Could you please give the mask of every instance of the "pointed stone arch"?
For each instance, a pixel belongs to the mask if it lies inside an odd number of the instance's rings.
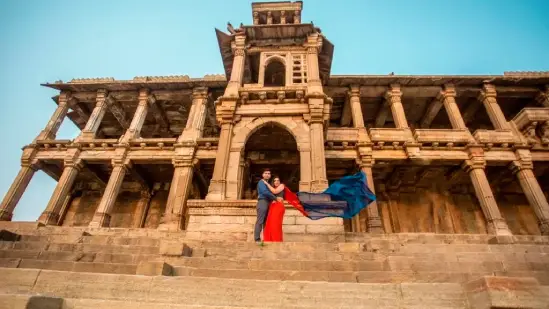
[[[242,181],[244,166],[244,152],[246,143],[253,134],[263,127],[269,124],[273,124],[286,130],[293,136],[296,142],[299,155],[300,175],[299,190],[309,190],[311,179],[311,159],[310,140],[309,125],[300,117],[294,117],[289,116],[285,117],[245,117],[234,127],[230,150],[227,174],[227,182],[226,199],[237,199],[241,198],[242,191],[241,181]]]

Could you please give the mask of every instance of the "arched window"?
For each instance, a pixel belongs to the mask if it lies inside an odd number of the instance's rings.
[[[265,70],[264,86],[285,86],[285,80],[286,76],[284,63],[276,59],[269,62],[266,67]]]

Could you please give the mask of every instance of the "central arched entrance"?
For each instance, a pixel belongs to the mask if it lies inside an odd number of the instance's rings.
[[[261,178],[263,169],[267,168],[271,169],[273,175],[279,176],[284,184],[291,190],[295,192],[299,191],[300,169],[300,159],[296,141],[291,133],[281,126],[274,123],[267,123],[252,134],[247,141],[245,146],[244,157],[246,163],[244,172],[243,183],[242,198],[247,199],[255,199],[257,195],[256,189],[257,183]]]

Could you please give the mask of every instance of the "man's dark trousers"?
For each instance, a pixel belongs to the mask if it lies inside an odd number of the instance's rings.
[[[261,232],[264,227],[267,217],[270,204],[269,200],[263,199],[259,199],[256,206],[257,210],[257,219],[255,224],[254,233],[254,237],[255,241],[261,241]]]

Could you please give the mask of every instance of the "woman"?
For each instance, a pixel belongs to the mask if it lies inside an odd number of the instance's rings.
[[[267,218],[264,229],[263,235],[264,241],[269,242],[282,242],[283,238],[282,225],[285,211],[285,207],[283,203],[275,200],[270,204]],[[264,180],[260,181],[264,181],[267,187],[276,197],[280,197],[284,198],[285,186],[281,182],[279,177],[275,176],[273,182],[274,187]]]

